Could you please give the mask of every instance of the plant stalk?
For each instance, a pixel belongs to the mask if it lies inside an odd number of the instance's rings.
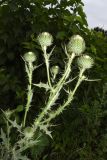
[[[29,91],[27,92],[27,103],[26,103],[25,114],[24,114],[24,122],[23,122],[23,127],[25,127],[25,124],[26,124],[27,112],[28,112],[31,105],[31,102],[32,102],[32,97],[33,97],[33,91],[32,91],[32,75],[33,75],[33,66],[32,63],[28,63],[27,74],[28,74],[28,82],[29,82],[27,90]],[[25,65],[26,65],[26,64]],[[27,66],[26,67],[27,67]]]
[[[81,71],[80,69],[79,78],[75,87],[73,91],[69,93],[67,101],[54,112],[52,113],[50,113],[50,117],[43,122],[44,123],[48,123],[62,112],[65,108],[66,107],[72,102],[73,98],[74,95],[79,86],[84,79],[85,81],[85,76],[84,78],[83,74],[85,70],[83,68]]]
[[[60,91],[62,88],[67,78],[68,78],[71,71],[71,65],[73,60],[75,56],[74,52],[69,59],[67,64],[67,68],[66,66],[65,71],[62,77],[57,84],[55,89],[54,90],[51,94],[48,101],[46,106],[40,114],[38,118],[36,119],[34,123],[36,127],[39,126],[40,123],[42,119],[47,113],[51,108],[52,104],[53,106],[55,102],[58,98]]]
[[[49,57],[46,52],[46,47],[43,48],[45,62],[46,66],[47,73],[48,83],[51,89],[52,89],[52,86],[50,78],[49,67]]]

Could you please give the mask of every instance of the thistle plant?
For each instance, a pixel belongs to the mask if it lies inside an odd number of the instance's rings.
[[[55,65],[54,64],[51,68],[50,65],[50,60],[52,55],[54,51],[54,46],[50,53],[47,53],[47,48],[51,46],[53,42],[53,38],[51,34],[46,32],[45,32],[38,34],[37,40],[42,50],[47,72],[47,81],[48,82],[44,83],[41,82],[37,84],[33,83],[32,78],[33,80],[33,71],[39,67],[35,66],[34,63],[37,59],[36,54],[32,52],[28,52],[24,54],[23,59],[25,63],[25,68],[27,75],[28,79],[27,94],[24,116],[23,120],[21,124],[17,124],[16,120],[11,120],[11,116],[16,111],[9,111],[9,114],[7,114],[7,111],[3,111],[5,118],[7,126],[7,133],[8,137],[1,129],[1,133],[2,145],[6,151],[9,156],[5,157],[4,153],[3,152],[2,158],[3,160],[7,160],[11,157],[12,160],[16,160],[28,158],[23,156],[23,152],[35,145],[39,145],[39,141],[41,140],[41,133],[49,134],[48,135],[52,138],[51,131],[49,131],[49,127],[51,126],[51,120],[55,119],[58,115],[62,113],[66,107],[70,105],[78,88],[82,82],[86,80],[87,82],[88,78],[85,75],[85,71],[93,66],[94,62],[92,58],[88,55],[84,53],[85,49],[85,42],[83,38],[79,35],[75,35],[71,37],[68,43],[64,48],[64,51],[67,57],[67,61],[66,61],[64,70],[62,74],[59,79],[55,80],[60,71],[59,66]],[[33,124],[30,125],[32,126],[27,126],[27,118],[29,109],[30,109],[33,98],[34,86],[36,87],[43,88],[47,91],[48,91],[48,95],[46,103],[42,110],[34,120]],[[77,79],[77,81],[75,86],[71,91],[70,87],[67,91],[66,89],[67,97],[63,102],[62,104],[58,104],[56,103],[60,96],[62,90],[67,84],[72,82],[72,81],[76,79]],[[75,58],[77,59],[76,64],[79,69],[79,75],[71,79],[70,78],[72,71],[72,63]],[[12,128],[16,128],[17,134],[19,134],[19,137],[14,144],[14,145],[10,143],[11,136],[10,136]],[[8,147],[4,144],[8,142]],[[56,109],[54,109],[54,105],[56,105]],[[38,133],[39,130],[39,135]]]
[[[50,112],[52,107],[58,98],[59,98],[60,92],[67,80],[68,79],[71,72],[71,66],[73,61],[76,56],[80,55],[84,52],[85,46],[85,42],[83,38],[78,35],[77,34],[74,38],[74,36],[70,38],[70,40],[67,45],[67,50],[66,50],[66,47],[65,50],[67,57],[68,60],[63,74],[59,81],[58,81],[56,85],[52,86],[52,92],[51,90],[50,95],[47,103],[45,108],[43,110],[38,117],[39,118],[36,118],[34,123],[36,127],[42,125],[40,124],[45,122],[42,122],[45,116],[48,115],[49,117],[53,114]],[[63,109],[61,109],[66,107],[61,107],[59,106],[58,110],[54,111],[55,113],[56,111],[55,115],[59,114],[61,113]],[[80,69],[80,76],[81,78],[83,73],[83,68],[81,71]],[[73,96],[75,92],[72,94],[70,94],[70,98],[69,99],[73,99]],[[72,101],[68,100],[66,103],[67,104],[62,106],[66,106]],[[50,122],[47,120],[45,120],[46,123],[46,121]],[[54,118],[56,117],[54,116],[53,116]],[[79,79],[80,82],[80,77]],[[52,118],[47,118],[50,119]],[[68,52],[66,51],[69,50],[68,51]],[[72,54],[71,52],[72,50]],[[76,89],[75,90],[76,92]]]

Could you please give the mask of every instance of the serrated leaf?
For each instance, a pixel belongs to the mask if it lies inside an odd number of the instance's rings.
[[[83,21],[82,17],[78,16],[77,17],[76,15],[75,20],[81,23],[82,24],[84,24]]]
[[[16,119],[13,121],[9,119],[8,120],[12,125],[14,128],[18,128],[16,129],[21,133],[22,133],[21,130],[22,126],[18,125],[16,121]]]

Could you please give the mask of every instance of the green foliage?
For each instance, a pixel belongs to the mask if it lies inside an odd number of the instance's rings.
[[[64,68],[65,56],[60,46],[61,42],[66,42],[71,35],[78,34],[83,36],[87,44],[86,49],[87,53],[91,53],[91,56],[95,59],[95,64],[93,70],[87,71],[87,75],[93,78],[102,80],[95,82],[90,82],[82,84],[77,94],[77,97],[74,97],[74,101],[69,110],[64,112],[56,121],[55,131],[52,134],[53,140],[50,146],[49,138],[43,133],[41,140],[37,146],[31,148],[31,149],[28,153],[34,159],[39,159],[71,160],[103,160],[107,159],[107,120],[107,74],[107,39],[106,32],[102,32],[102,30],[93,30],[89,31],[87,27],[86,15],[83,11],[83,4],[81,0],[61,0],[60,3],[56,0],[9,0],[2,0],[0,3],[0,71],[0,104],[3,110],[8,108],[13,109],[12,120],[9,128],[16,126],[16,130],[19,130],[17,123],[19,124],[22,120],[23,111],[25,102],[26,90],[25,88],[26,84],[24,71],[21,56],[27,51],[31,50],[37,53],[37,64],[42,62],[41,51],[40,47],[37,44],[36,36],[43,31],[48,31],[53,34],[56,45],[50,66],[59,66],[61,72]],[[27,125],[31,124],[32,120],[34,119],[36,114],[40,111],[38,106],[43,106],[43,103],[46,99],[44,89],[49,92],[49,86],[46,82],[46,71],[45,66],[43,63],[38,70],[36,74],[34,70],[34,78],[35,82],[34,87],[36,86],[36,93],[34,93],[34,100],[27,121]],[[2,157],[6,160],[11,158],[8,155],[8,145],[4,146],[9,140],[6,134],[6,129],[3,117],[0,122],[4,130],[1,130],[0,142],[2,141],[2,146],[0,143],[0,150],[2,150]],[[62,92],[61,97],[58,101],[58,103],[62,104],[62,100],[65,99],[65,92]],[[12,146],[16,138],[12,129],[11,134],[13,138],[10,144]],[[76,66],[74,66],[73,75],[75,76],[77,72]],[[27,159],[27,157],[19,154],[20,159]],[[68,86],[73,88],[75,81]],[[23,147],[24,141],[20,143]],[[56,80],[60,77],[59,73]],[[37,90],[40,86],[41,91]],[[47,131],[47,128],[41,131]],[[66,86],[64,89],[69,90]]]

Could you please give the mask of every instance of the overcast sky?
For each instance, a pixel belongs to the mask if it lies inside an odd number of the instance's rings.
[[[84,8],[84,10],[87,16],[88,23],[90,28],[93,28],[98,26],[107,30],[107,0],[82,0],[85,5]]]

